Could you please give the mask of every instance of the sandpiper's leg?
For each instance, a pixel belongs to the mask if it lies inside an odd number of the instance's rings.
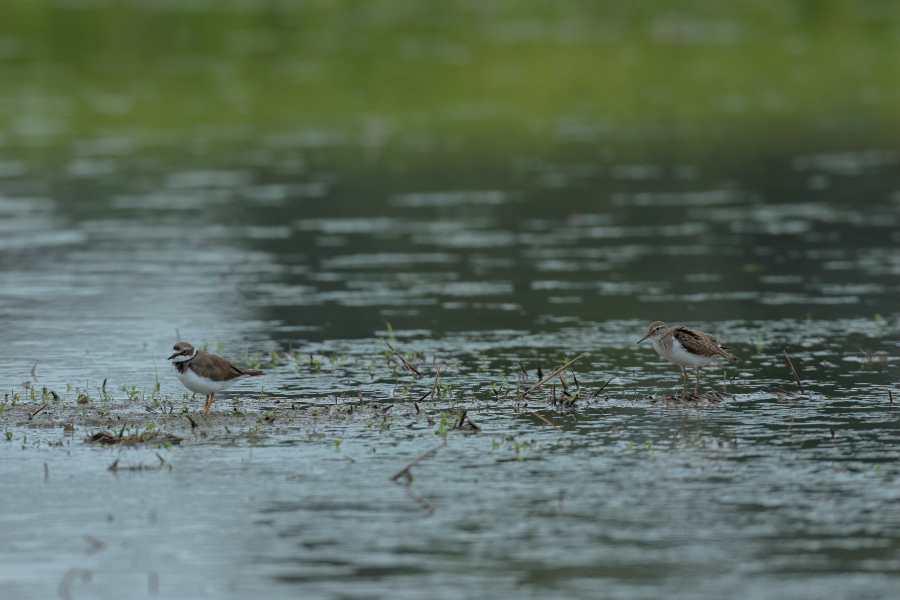
[[[204,415],[208,413],[209,411],[214,398],[214,393],[206,396],[206,400],[205,407],[203,413]]]
[[[683,386],[682,395],[686,395],[686,386],[687,378],[686,371],[685,367],[681,366],[681,369],[683,373]]]
[[[694,394],[696,395],[698,394],[699,386],[700,369],[699,367],[695,367],[696,373],[696,377],[695,390]]]

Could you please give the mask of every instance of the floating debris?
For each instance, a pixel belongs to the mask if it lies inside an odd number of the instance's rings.
[[[169,444],[179,444],[184,438],[156,430],[148,430],[136,435],[122,435],[123,431],[116,435],[107,431],[100,431],[86,438],[85,442],[93,444],[116,445],[127,445],[150,444],[162,445]]]

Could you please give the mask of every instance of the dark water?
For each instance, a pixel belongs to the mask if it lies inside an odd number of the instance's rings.
[[[897,153],[881,149],[786,157],[763,179],[701,165],[517,159],[484,175],[434,169],[428,186],[379,162],[355,170],[325,153],[265,148],[267,167],[248,159],[216,168],[142,167],[105,156],[116,176],[75,176],[77,158],[51,177],[12,176],[2,182],[3,227],[0,320],[4,342],[4,419],[0,588],[5,598],[71,596],[115,599],[127,589],[171,598],[270,597],[469,597],[749,598],[894,597],[900,570],[898,415],[887,395],[897,382],[898,312]],[[160,452],[166,469],[107,472],[109,463],[157,465],[154,449],[100,449],[81,443],[88,434],[154,409],[153,399],[198,412],[164,362],[176,336],[270,371],[262,383],[248,382],[217,400],[208,438],[197,437],[183,417],[144,416],[188,441]],[[729,397],[722,401],[663,401],[681,382],[678,369],[635,342],[652,319],[698,326],[728,341],[745,361],[727,371]],[[549,388],[515,403],[520,359],[533,385],[539,364],[545,373],[582,353],[567,379],[585,396],[572,407],[551,403]],[[96,397],[104,379],[114,399],[123,401],[132,385],[142,399],[108,410],[98,401],[78,411],[75,397],[84,390]],[[415,467],[409,488],[388,479],[408,462],[445,438],[447,445]],[[386,340],[420,366],[424,377],[414,379],[385,354]],[[360,393],[368,403],[396,403],[391,412],[346,412]],[[64,398],[29,421],[45,387]],[[806,385],[802,396],[780,357],[787,349]],[[703,389],[722,389],[722,370],[709,368],[702,381]],[[441,363],[440,398],[410,405],[429,390]],[[451,430],[462,408],[481,429]],[[233,406],[258,419],[250,426],[228,420]],[[284,415],[281,426],[261,419],[273,410]],[[77,430],[67,435],[61,424],[75,419]]]

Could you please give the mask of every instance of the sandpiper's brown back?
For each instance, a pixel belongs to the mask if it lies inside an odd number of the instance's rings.
[[[716,356],[720,357],[731,362],[738,362],[741,360],[728,352],[731,348],[721,346],[720,341],[713,335],[687,327],[681,326],[670,327],[668,334],[675,338],[687,351],[698,355],[711,357]]]

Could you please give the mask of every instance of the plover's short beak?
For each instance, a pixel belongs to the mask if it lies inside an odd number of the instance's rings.
[[[179,355],[178,354],[174,354],[167,358],[169,359],[166,360],[171,360],[175,358],[175,357]]]
[[[651,337],[651,334],[649,333],[646,335],[637,342],[636,341],[636,345]]]

